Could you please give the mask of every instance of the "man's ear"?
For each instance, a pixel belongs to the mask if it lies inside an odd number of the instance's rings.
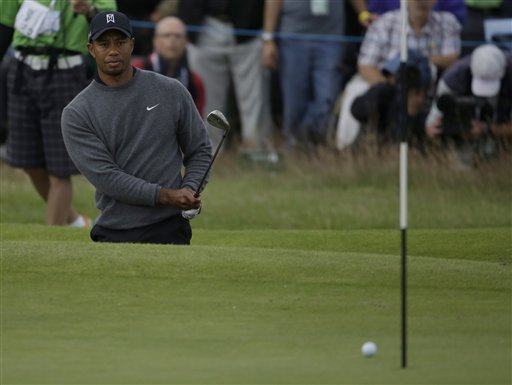
[[[89,43],[87,44],[88,50],[91,56],[95,59],[94,49],[93,48],[93,44],[91,43]]]
[[[135,38],[132,37],[131,40],[131,53],[133,53],[135,42]]]

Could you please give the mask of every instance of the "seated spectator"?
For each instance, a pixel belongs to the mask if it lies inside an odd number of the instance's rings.
[[[179,18],[170,16],[162,19],[156,24],[153,40],[153,46],[154,52],[145,60],[133,59],[133,65],[140,68],[154,71],[169,77],[175,78],[187,87],[193,98],[199,112],[204,118],[205,92],[203,82],[199,75],[189,68],[187,57],[187,43],[186,28],[183,22]]]
[[[380,15],[400,8],[400,0],[353,0],[354,7],[346,6],[347,18],[347,35],[363,35],[371,23],[378,19]],[[437,0],[432,11],[443,11],[452,13],[457,19],[462,26],[465,22],[467,11],[464,0]],[[357,71],[357,55],[360,49],[361,43],[350,42],[352,43],[346,43],[346,51],[344,61],[344,69],[350,77]]]
[[[490,44],[484,44],[475,49],[472,54],[464,57],[458,61],[445,72],[438,85],[436,96],[437,101],[432,107],[427,120],[426,132],[429,137],[448,136],[460,139],[473,140],[488,136],[495,137],[512,137],[512,125],[511,121],[512,107],[512,52],[505,53],[495,46]]]
[[[351,114],[350,109],[354,99],[365,92],[370,86],[386,80],[381,71],[382,65],[400,53],[401,33],[401,11],[397,10],[386,13],[370,25],[363,42],[358,60],[358,74],[353,77],[347,85],[343,95],[336,136],[336,146],[340,150],[348,146],[356,139],[359,132],[360,124]],[[409,0],[408,5],[408,26],[407,39],[408,47],[418,50],[421,54],[428,57],[433,68],[438,71],[442,71],[458,59],[461,47],[460,34],[461,26],[453,15],[447,12],[432,12],[435,0]]]
[[[378,144],[393,143],[401,141],[401,134],[400,113],[396,112],[401,110],[401,87],[400,58],[398,54],[394,59],[390,60],[383,66],[382,71],[387,81],[375,84],[364,94],[356,98],[352,104],[351,111],[355,118],[363,124],[367,131],[376,131]],[[419,147],[423,146],[424,128],[426,115],[425,110],[425,103],[428,90],[431,80],[431,73],[428,58],[413,50],[409,50],[405,73],[407,88],[407,109],[408,113],[407,130],[409,142]]]

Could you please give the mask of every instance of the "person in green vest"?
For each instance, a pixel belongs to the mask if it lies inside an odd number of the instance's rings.
[[[47,204],[46,220],[48,225],[64,225],[86,228],[91,226],[90,219],[73,209],[72,201],[73,193],[71,176],[79,173],[66,151],[61,132],[61,116],[63,108],[87,85],[86,68],[84,59],[87,49],[89,22],[100,11],[117,9],[116,0],[1,0],[0,25],[0,59],[4,56],[8,47],[12,46],[15,58],[9,68],[7,78],[8,118],[8,134],[6,146],[6,160],[13,167],[23,169],[30,179],[37,192]]]

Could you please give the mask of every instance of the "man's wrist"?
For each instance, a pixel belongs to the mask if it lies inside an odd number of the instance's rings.
[[[170,205],[174,204],[175,198],[175,190],[169,188],[161,187],[159,193],[159,204],[166,205]]]
[[[265,31],[261,33],[261,40],[264,42],[274,41],[275,37],[273,32]]]

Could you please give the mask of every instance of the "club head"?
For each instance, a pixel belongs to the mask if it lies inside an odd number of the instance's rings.
[[[207,117],[207,122],[211,125],[217,128],[227,132],[230,128],[230,124],[229,123],[221,111],[217,110],[213,110],[215,111],[210,112]]]

